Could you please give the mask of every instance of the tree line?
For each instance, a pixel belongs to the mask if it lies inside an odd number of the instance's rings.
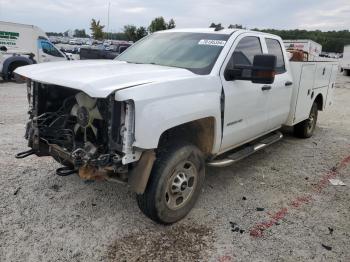
[[[120,40],[133,41],[135,42],[151,33],[162,30],[171,29],[176,27],[175,19],[170,19],[168,22],[161,16],[153,19],[150,24],[147,28],[143,26],[138,27],[134,25],[130,24],[124,26],[122,32],[113,33],[113,32],[104,32],[105,25],[101,24],[100,20],[92,19],[90,25],[90,29],[92,33],[92,37],[97,40],[107,39],[116,40]],[[80,38],[91,37],[86,33],[85,29],[75,29],[74,32],[73,37],[82,37]],[[47,36],[68,36],[68,31],[63,33],[47,32]]]
[[[322,45],[322,51],[327,52],[342,53],[345,45],[350,45],[350,34],[349,30],[335,31],[329,31],[325,32],[318,30],[311,31],[303,30],[287,30],[265,29],[252,29],[254,30],[268,33],[275,34],[279,36],[283,39],[309,39],[314,41]]]
[[[75,37],[79,37],[83,38],[90,37],[90,35],[86,34],[86,33],[85,29],[75,29],[73,35]],[[69,30],[68,30],[64,32],[47,32],[45,33],[49,36],[53,36],[68,37],[69,35]]]
[[[310,39],[322,45],[322,50],[326,52],[331,52],[342,53],[345,45],[350,45],[350,34],[349,30],[335,31],[329,31],[325,32],[318,30],[309,31],[307,30],[301,30],[297,29],[293,30],[260,29],[259,29],[255,28],[251,30],[275,34],[279,36],[283,39]],[[167,22],[162,16],[154,18],[147,28],[142,26],[138,27],[131,24],[124,26],[122,31],[117,33],[107,32],[104,31],[105,26],[101,24],[99,20],[91,19],[90,28],[93,38],[99,40],[106,39],[119,40],[136,41],[151,33],[162,30],[171,29],[176,27],[175,19],[171,19]],[[74,37],[90,37],[86,34],[85,29],[76,29],[74,32]],[[56,33],[48,32],[47,35],[62,36],[68,36],[68,31],[61,33]],[[209,27],[224,29],[224,27],[219,23],[211,23]],[[227,27],[232,28],[247,29],[240,24],[232,24]]]
[[[328,31],[324,32],[319,30],[313,30],[313,31],[294,29],[296,30],[287,30],[265,29],[261,29],[255,28],[251,30],[274,34],[280,36],[283,40],[300,39],[305,39],[312,40],[322,45],[322,50],[325,52],[329,52],[342,53],[345,45],[350,45],[350,30],[334,31]],[[227,27],[230,28],[247,29],[239,24],[232,24]],[[223,29],[221,23],[211,23],[209,27],[218,28]]]
[[[118,33],[104,32],[103,31],[104,26],[100,25],[99,28],[93,24],[94,20],[93,18],[90,28],[94,39],[103,39],[122,40],[126,40],[135,42],[144,37],[148,35],[148,33],[153,33],[157,31],[171,29],[176,27],[175,20],[171,19],[167,23],[163,17],[157,17],[152,20],[148,28],[142,26],[138,27],[134,25],[130,24],[124,26],[123,31]]]

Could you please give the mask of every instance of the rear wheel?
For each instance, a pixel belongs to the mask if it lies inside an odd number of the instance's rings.
[[[348,70],[344,69],[344,75],[346,76],[350,76],[350,70]]]
[[[304,138],[310,138],[313,134],[316,126],[318,114],[318,107],[316,102],[314,102],[311,109],[310,113],[309,118],[299,123],[294,126],[294,133],[297,137]]]
[[[205,177],[205,164],[202,152],[196,147],[190,144],[181,143],[169,147],[157,156],[146,190],[143,195],[137,195],[138,206],[144,214],[156,222],[164,224],[171,224],[185,217],[190,211],[194,205],[200,193]]]

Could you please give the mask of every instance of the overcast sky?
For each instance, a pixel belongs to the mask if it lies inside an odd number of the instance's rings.
[[[316,29],[325,30],[337,30],[350,29],[350,0],[226,0],[108,0],[0,0],[0,20],[37,25],[45,31],[63,32],[69,29],[83,28],[88,29],[92,17],[98,19],[107,26],[107,15],[108,5],[110,1],[110,31],[116,32],[121,30],[124,24],[133,24],[139,26],[148,26],[153,17],[162,16],[167,20],[174,17],[177,27],[208,27],[211,22],[220,22],[225,26],[232,24],[241,24],[248,28],[303,29],[312,30]]]

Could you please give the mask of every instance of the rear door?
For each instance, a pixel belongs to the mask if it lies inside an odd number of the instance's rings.
[[[275,79],[273,84],[271,84],[271,89],[267,92],[269,92],[268,103],[268,116],[267,129],[272,130],[278,128],[285,123],[288,117],[290,111],[292,91],[293,84],[292,81],[292,77],[287,71],[285,57],[282,47],[281,42],[277,39],[266,37],[265,39],[267,51],[268,55],[269,54],[275,55],[277,57],[276,72]]]
[[[255,34],[249,33],[244,33],[237,37],[221,69],[220,74],[222,81],[225,100],[224,101],[224,112],[223,135],[221,151],[225,151],[254,138],[266,132],[267,126],[267,105],[269,92],[262,90],[263,84],[255,84],[247,80],[239,80],[229,81],[225,79],[224,73],[227,68],[235,68],[235,64],[246,65],[252,65],[254,56],[258,54],[262,54],[263,50],[260,37]]]

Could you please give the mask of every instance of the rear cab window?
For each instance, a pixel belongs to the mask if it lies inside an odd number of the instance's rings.
[[[280,42],[276,39],[269,38],[265,38],[267,49],[269,54],[275,55],[277,57],[276,68],[276,74],[281,74],[286,72],[286,70],[283,52],[282,49]]]

